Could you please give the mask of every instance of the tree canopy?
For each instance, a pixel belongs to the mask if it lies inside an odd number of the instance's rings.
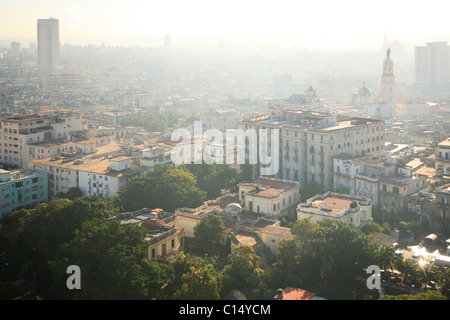
[[[161,208],[168,212],[172,212],[176,209],[182,207],[196,207],[200,205],[205,201],[206,193],[198,188],[196,179],[194,175],[186,170],[168,165],[156,165],[154,171],[142,176],[132,179],[127,186],[119,191],[119,197],[126,211],[134,211],[145,207],[150,208]]]

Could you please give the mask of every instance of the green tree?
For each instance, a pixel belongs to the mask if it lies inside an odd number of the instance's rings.
[[[428,291],[426,292],[420,293],[415,295],[411,294],[403,294],[395,296],[393,295],[384,295],[379,298],[379,300],[447,300],[447,297],[436,291]]]
[[[229,264],[225,266],[222,275],[224,291],[227,294],[234,290],[238,290],[248,295],[253,290],[257,288],[260,284],[264,273],[259,264],[260,259],[258,255],[255,254],[253,249],[249,245],[241,244],[233,245],[232,253],[228,256]]]
[[[210,263],[202,268],[197,268],[194,266],[190,267],[189,271],[182,276],[181,281],[182,283],[180,289],[175,292],[174,297],[175,299],[190,300],[218,300],[220,297],[221,284],[220,283],[220,278],[217,272]]]
[[[109,221],[97,218],[85,222],[80,229],[75,232],[75,237],[67,243],[61,246],[55,260],[49,262],[50,269],[53,273],[53,285],[49,286],[54,290],[49,292],[53,297],[63,296],[67,294],[67,289],[65,288],[64,273],[68,265],[76,265],[80,267],[82,280],[82,289],[79,294],[79,299],[147,299],[155,295],[154,288],[150,288],[151,281],[144,271],[149,270],[149,263],[145,261],[147,257],[146,246],[144,240],[146,229],[136,224],[123,224],[114,220]]]
[[[173,212],[176,208],[185,207],[196,207],[202,204],[205,200],[206,192],[200,190],[197,186],[195,176],[191,173],[184,169],[173,167],[169,165],[156,165],[153,171],[146,175],[132,179],[127,186],[127,187],[119,191],[119,197],[126,211],[134,211],[144,207],[151,208],[161,208],[169,212]]]
[[[323,194],[325,191],[325,189],[319,184],[315,181],[310,181],[301,191],[301,201],[304,202],[308,199],[318,194]]]
[[[74,198],[82,197],[83,195],[82,191],[77,187],[72,187],[74,188],[70,188],[66,193],[61,192],[56,195],[57,198],[66,198],[72,200],[76,199]]]
[[[386,271],[393,270],[393,262],[395,250],[393,246],[385,245],[381,245],[378,249],[376,253],[376,257],[377,263],[380,267]]]
[[[395,268],[401,273],[402,284],[405,284],[413,278],[413,277],[417,272],[417,265],[413,262],[411,260],[405,259],[397,259],[394,263]]]
[[[225,230],[225,226],[223,220],[221,216],[210,214],[203,218],[194,228],[194,234],[197,239],[208,241],[217,242],[221,239],[220,233]]]

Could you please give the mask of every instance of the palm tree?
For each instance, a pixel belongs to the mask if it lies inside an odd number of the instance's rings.
[[[386,245],[381,245],[378,249],[376,256],[378,263],[381,267],[383,269],[386,271],[391,270],[393,270],[392,264],[395,251],[394,247]]]
[[[429,264],[425,264],[422,268],[418,268],[417,277],[419,282],[421,283],[422,287],[426,286],[430,281],[437,281],[438,276],[438,269],[434,266]]]
[[[410,260],[404,259],[399,259],[396,263],[395,265],[397,269],[401,274],[402,282],[402,284],[405,284],[406,280],[410,279],[411,277],[417,273],[417,267],[415,263]]]
[[[317,252],[320,258],[321,263],[320,274],[321,278],[324,279],[324,287],[326,290],[328,274],[331,271],[334,264],[334,256],[333,258],[331,247],[325,237],[321,240],[320,245],[318,252]]]

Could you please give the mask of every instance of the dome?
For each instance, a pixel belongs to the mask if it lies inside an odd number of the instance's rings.
[[[227,211],[242,211],[242,206],[237,203],[231,203],[227,205],[226,208]]]
[[[147,230],[151,231],[155,231],[160,230],[167,226],[167,225],[163,220],[154,218],[150,218],[145,220],[141,223],[141,226],[145,227]]]

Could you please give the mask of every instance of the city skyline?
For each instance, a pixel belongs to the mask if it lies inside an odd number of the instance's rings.
[[[408,45],[412,46],[434,41],[446,41],[449,37],[450,23],[445,18],[445,10],[441,10],[442,1],[414,2],[399,1],[391,2],[382,0],[375,3],[347,0],[339,2],[324,0],[301,4],[293,1],[283,0],[276,2],[247,0],[243,2],[232,0],[225,3],[218,3],[204,0],[182,1],[108,1],[100,0],[93,2],[83,0],[73,1],[63,1],[45,0],[40,2],[25,0],[13,1],[7,0],[0,3],[0,39],[28,39],[32,41],[36,36],[36,20],[53,17],[60,20],[61,42],[82,44],[99,43],[111,41],[138,44],[146,39],[162,39],[168,33],[173,39],[182,38],[211,38],[216,45],[220,39],[254,39],[267,44],[311,47],[319,49],[349,49],[360,50],[380,48],[386,34],[389,41],[397,40]]]

